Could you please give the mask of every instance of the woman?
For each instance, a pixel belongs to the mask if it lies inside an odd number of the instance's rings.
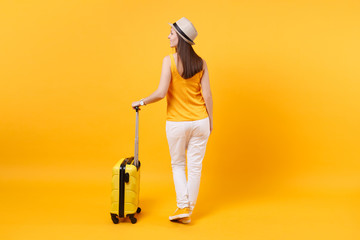
[[[176,52],[163,58],[162,71],[159,85],[157,90],[149,96],[138,101],[132,103],[132,107],[141,106],[156,102],[167,96],[167,109],[166,132],[171,158],[171,162],[177,202],[177,210],[168,218],[172,221],[184,223],[190,223],[190,217],[196,203],[199,189],[202,164],[208,139],[213,127],[213,116],[212,112],[213,104],[209,81],[209,76],[206,62],[199,57],[194,51],[191,45],[195,45],[194,40],[197,35],[197,31],[191,22],[184,17],[171,25],[171,32],[168,37],[170,41],[170,47],[175,48]],[[188,179],[187,181],[185,171],[186,164],[187,157]]]

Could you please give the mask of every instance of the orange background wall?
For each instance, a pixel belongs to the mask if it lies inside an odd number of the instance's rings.
[[[208,64],[214,104],[214,130],[210,137],[204,162],[200,199],[214,194],[234,204],[248,195],[262,195],[276,191],[282,194],[291,194],[298,191],[337,193],[358,193],[360,186],[360,58],[360,1],[183,1],[179,2],[155,0],[151,1],[2,1],[0,5],[0,139],[0,170],[3,183],[15,179],[80,178],[76,171],[87,169],[80,177],[110,181],[111,167],[119,158],[132,155],[134,150],[135,114],[130,103],[148,96],[158,87],[163,57],[172,52],[167,37],[170,30],[169,22],[174,22],[184,16],[191,20],[199,32],[194,49]],[[140,156],[144,180],[165,179],[171,183],[170,157],[165,133],[166,99],[143,108],[140,113]],[[52,169],[59,169],[51,174],[45,174]]]

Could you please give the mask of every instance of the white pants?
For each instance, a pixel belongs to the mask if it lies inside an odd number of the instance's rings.
[[[194,209],[196,202],[199,190],[202,165],[202,161],[204,157],[207,143],[210,133],[210,126],[209,117],[204,119],[193,121],[181,121],[183,122],[166,121],[166,132],[171,158],[171,163],[176,194],[177,206],[179,208],[190,207],[191,212]],[[186,156],[187,158],[187,165],[188,179],[187,181],[185,171],[186,165]]]

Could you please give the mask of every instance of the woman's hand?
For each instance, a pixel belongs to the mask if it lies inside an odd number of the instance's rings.
[[[140,107],[140,101],[136,101],[132,103],[132,108],[135,109],[135,107]],[[140,108],[139,109],[140,111]]]

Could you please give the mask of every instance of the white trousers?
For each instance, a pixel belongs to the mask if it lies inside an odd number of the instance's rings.
[[[193,121],[181,121],[183,122],[166,121],[166,132],[171,158],[171,162],[176,195],[177,207],[180,208],[189,207],[192,212],[194,208],[198,196],[202,166],[202,162],[205,154],[206,146],[210,133],[210,126],[209,117],[204,119]],[[188,177],[187,180],[185,171],[186,165],[186,157],[187,159],[187,167]]]

